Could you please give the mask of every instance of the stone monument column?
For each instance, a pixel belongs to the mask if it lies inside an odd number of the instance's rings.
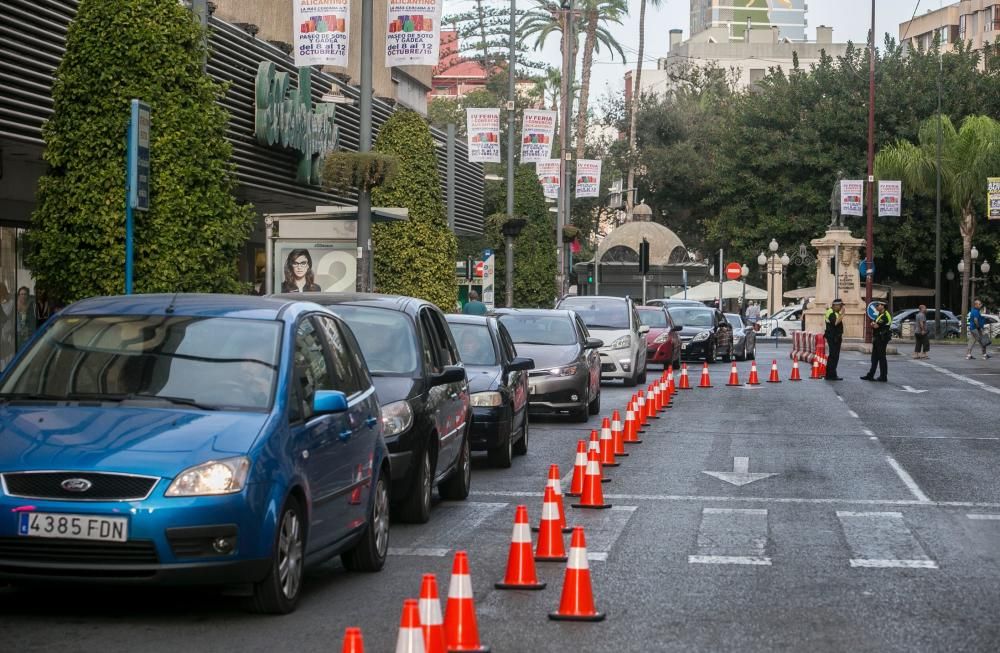
[[[784,267],[781,262],[781,258],[776,253],[770,255],[766,266],[766,270],[768,301],[767,307],[769,316],[773,316],[777,312],[783,307],[783,283]]]
[[[865,244],[864,239],[854,238],[847,227],[832,225],[823,237],[812,240],[810,244],[817,250],[816,297],[805,312],[807,330],[813,332],[824,332],[824,315],[835,297],[840,297],[844,302],[844,339],[863,339],[866,307],[862,293],[859,266],[861,259],[861,249]]]

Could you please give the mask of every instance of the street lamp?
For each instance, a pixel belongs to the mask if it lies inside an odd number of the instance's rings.
[[[749,275],[750,271],[749,267],[744,263],[741,268],[742,289],[741,310],[741,317],[745,317],[746,311],[746,277]]]
[[[762,266],[767,266],[767,271],[770,277],[770,287],[768,311],[768,316],[771,317],[775,314],[774,299],[775,292],[774,287],[774,278],[777,273],[775,262],[780,262],[783,266],[787,266],[790,261],[786,253],[779,259],[776,253],[779,248],[778,242],[773,237],[768,246],[770,252],[770,256],[766,255],[762,250],[757,259],[758,264]],[[767,265],[770,259],[771,265]]]
[[[502,233],[505,238],[506,262],[505,267],[505,306],[509,308],[513,307],[513,269],[514,265],[513,256],[513,241],[521,232],[524,227],[527,223],[527,219],[509,219],[503,223],[501,229]]]

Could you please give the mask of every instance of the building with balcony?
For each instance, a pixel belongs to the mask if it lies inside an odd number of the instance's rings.
[[[926,13],[899,24],[899,40],[915,50],[929,50],[933,48],[936,41],[941,41],[944,51],[952,51],[959,42],[963,42],[974,51],[982,51],[986,45],[995,43],[1000,36],[1000,0],[963,0]]]
[[[806,41],[806,14],[808,7],[804,0],[690,0],[690,34],[692,38],[705,31],[717,28],[724,28],[729,40],[740,41],[744,40],[747,29],[756,30],[777,28],[779,38],[800,41]]]

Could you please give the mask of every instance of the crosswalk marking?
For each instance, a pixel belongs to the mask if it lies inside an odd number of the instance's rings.
[[[836,511],[851,552],[850,566],[860,568],[915,568],[938,569],[937,563],[928,556],[905,522],[901,512],[868,512]]]
[[[614,505],[609,510],[580,513],[576,511],[567,515],[570,526],[582,526],[586,534],[588,560],[602,562],[607,560],[609,554],[625,529],[638,506],[620,505]]]
[[[1000,521],[1000,514],[973,513],[966,515],[968,519],[975,520],[995,520]]]
[[[509,505],[508,503],[467,501],[462,503],[447,503],[435,506],[432,516],[433,528],[427,528],[416,526],[397,526],[393,529],[405,533],[412,531],[416,537],[408,538],[403,536],[409,546],[389,547],[389,555],[408,556],[443,557],[455,548],[455,544],[465,541],[488,519]]]
[[[450,549],[446,548],[407,547],[406,547],[389,547],[388,551],[388,555],[395,556],[410,556],[433,557],[444,557],[449,553]]]
[[[697,554],[688,555],[689,564],[730,564],[771,566],[771,558],[765,555],[768,536],[767,509],[703,508],[697,541]]]

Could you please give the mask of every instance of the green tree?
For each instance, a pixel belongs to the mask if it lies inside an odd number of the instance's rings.
[[[379,292],[418,297],[433,302],[446,311],[453,310],[457,295],[455,283],[456,238],[448,228],[438,171],[434,142],[427,124],[418,113],[408,110],[397,110],[382,126],[374,145],[375,151],[396,156],[399,162],[397,174],[387,183],[373,190],[372,203],[377,206],[409,208],[408,221],[374,225],[373,230],[375,283]]]
[[[226,90],[203,72],[204,34],[188,10],[174,0],[82,0],[67,33],[65,53],[57,69],[53,89],[53,115],[42,128],[50,172],[40,180],[27,260],[39,285],[66,302],[93,295],[122,293],[124,286],[125,215],[125,138],[131,98],[139,98],[151,105],[151,160],[150,211],[135,213],[135,289],[140,292],[206,291],[239,292],[236,259],[254,224],[252,209],[236,204],[233,194],[236,184],[231,144],[224,138],[228,115],[220,103]]]
[[[626,189],[633,189],[635,182],[636,136],[636,131],[639,109],[641,104],[642,90],[641,84],[645,50],[645,20],[647,4],[647,0],[640,0],[639,29],[639,39],[636,70],[633,78],[632,99],[628,108],[629,118],[629,128],[628,132],[629,144],[629,158],[626,182]],[[630,212],[634,201],[634,197],[631,191],[626,196],[626,208]],[[648,0],[649,4],[657,8],[661,7],[664,0]]]

